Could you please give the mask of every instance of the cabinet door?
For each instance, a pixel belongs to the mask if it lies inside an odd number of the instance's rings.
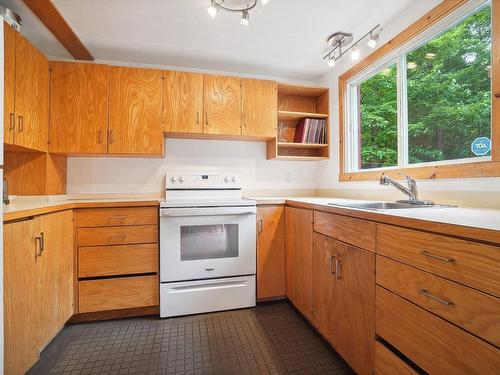
[[[336,302],[334,299],[336,247],[334,240],[318,233],[314,233],[313,260],[313,299],[312,303],[313,317],[312,323],[318,330],[329,342],[333,344],[333,340],[335,327],[335,321],[334,310]]]
[[[231,77],[216,75],[204,75],[204,100],[205,118],[204,133],[208,134],[231,135],[241,135],[241,79],[237,77]]]
[[[273,138],[277,136],[277,86],[276,82],[263,80],[246,79],[242,79],[242,101],[243,119],[242,134],[246,136]]]
[[[20,34],[16,32],[15,85],[15,109],[17,120],[16,129],[14,139],[16,145],[40,151],[47,151],[48,145],[48,119],[49,89],[49,62],[43,55]]]
[[[16,31],[9,25],[5,22],[3,22],[4,32],[4,142],[8,144],[14,144],[15,117],[15,47]]]
[[[44,347],[56,335],[73,313],[74,269],[73,234],[73,211],[68,210],[37,217],[35,227],[37,232],[43,233],[43,249],[42,254],[39,258],[41,270],[40,285],[41,310],[40,315],[43,322],[39,329],[38,344],[39,348]]]
[[[182,133],[203,133],[203,76],[202,74],[173,71],[164,71],[164,97],[163,120],[165,132]]]
[[[333,340],[332,344],[336,350],[358,374],[372,374],[374,367],[375,315],[375,254],[360,249],[332,239],[332,243],[335,248],[338,265],[336,269],[336,283],[334,297],[334,310],[335,324],[333,332]]]
[[[39,297],[39,263],[40,258],[36,256],[37,249],[35,241],[34,226],[34,219],[4,225],[4,253],[3,257],[4,267],[4,323],[5,331],[4,348],[5,374],[24,374],[39,358],[39,348],[36,340],[41,322],[39,312],[39,306],[41,301]]]
[[[296,217],[296,208],[286,206],[285,209],[285,288],[286,296],[291,302],[295,304],[295,252],[296,246],[295,239]]]
[[[122,67],[110,67],[109,117],[108,153],[112,154],[163,155],[163,139],[161,119],[162,113],[162,70]]]
[[[51,67],[50,122],[49,151],[57,153],[72,153],[101,154],[107,152],[107,120],[108,98],[109,69],[107,65],[59,62],[52,62]]]
[[[285,295],[285,239],[284,228],[285,224],[284,213],[284,209],[282,205],[265,205],[258,208],[257,216],[258,220],[257,224],[258,228],[257,251],[257,298],[262,299],[280,297]]]

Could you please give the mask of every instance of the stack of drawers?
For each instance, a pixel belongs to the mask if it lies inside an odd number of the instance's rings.
[[[414,364],[429,373],[472,374],[496,374],[500,368],[500,254],[500,247],[478,243],[386,225],[377,225],[376,292],[376,331],[378,336],[395,348]],[[391,368],[400,368],[399,373],[413,373],[412,369],[404,364],[396,355],[376,343],[376,372],[382,374]]]
[[[158,252],[158,207],[121,207],[119,208],[103,208],[77,209],[76,214],[76,231],[78,258],[78,313],[86,313],[155,306],[159,305]]]

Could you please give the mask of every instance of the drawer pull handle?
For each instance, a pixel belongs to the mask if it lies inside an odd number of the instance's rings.
[[[442,261],[448,263],[454,263],[455,261],[455,259],[451,258],[449,258],[433,254],[425,250],[421,251],[420,250],[420,254],[430,258]]]
[[[109,222],[116,221],[123,221],[125,220],[125,216],[113,216],[109,218]]]
[[[419,293],[425,296],[442,304],[449,306],[453,305],[454,303],[450,301],[447,301],[433,295],[426,290],[425,289],[421,289],[420,288]]]

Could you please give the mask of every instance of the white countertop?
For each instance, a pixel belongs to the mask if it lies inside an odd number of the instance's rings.
[[[349,210],[370,212],[376,214],[405,218],[423,220],[431,222],[441,223],[464,226],[468,227],[500,231],[500,209],[471,208],[453,207],[437,207],[406,209],[398,209],[381,211],[369,210],[364,210],[356,208],[338,207],[344,209]],[[287,201],[292,201],[309,204],[331,207],[328,203],[371,202],[375,202],[372,200],[359,200],[335,198],[315,197],[290,197],[286,198],[282,197],[252,197],[259,204],[279,204],[283,204]]]

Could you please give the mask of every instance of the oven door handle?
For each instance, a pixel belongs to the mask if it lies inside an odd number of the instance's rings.
[[[160,216],[173,217],[203,216],[209,216],[232,215],[256,215],[256,206],[231,206],[229,207],[206,207],[184,208],[164,208],[160,209]]]

